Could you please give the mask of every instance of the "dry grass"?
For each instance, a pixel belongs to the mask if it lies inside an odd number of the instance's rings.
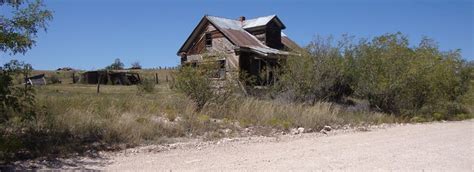
[[[295,127],[303,127],[318,130],[327,125],[338,126],[346,124],[354,124],[356,125],[367,124],[390,123],[399,120],[393,116],[385,114],[372,112],[345,112],[341,106],[335,104],[324,102],[319,102],[312,106],[300,104],[289,104],[266,100],[260,100],[253,98],[236,98],[220,106],[208,106],[203,111],[213,117],[229,119],[239,121],[241,126],[245,127],[252,126],[268,126],[286,130]]]
[[[99,94],[96,94],[96,85],[68,84],[56,84],[36,88],[37,95],[38,113],[35,121],[30,124],[19,125],[15,122],[10,125],[2,126],[3,139],[11,141],[0,146],[5,151],[0,153],[0,157],[27,158],[51,154],[56,155],[66,155],[72,152],[82,152],[93,149],[107,149],[114,148],[114,145],[123,145],[132,146],[147,143],[160,143],[170,138],[185,137],[202,137],[206,139],[212,139],[239,135],[238,131],[245,127],[263,127],[262,131],[269,128],[284,130],[296,127],[311,128],[316,131],[326,125],[339,126],[346,124],[353,124],[357,125],[371,123],[393,122],[398,119],[385,114],[367,112],[351,113],[343,111],[340,106],[324,102],[311,106],[299,104],[287,104],[269,100],[262,100],[246,97],[234,97],[219,105],[213,104],[207,104],[201,112],[195,112],[196,105],[186,97],[171,90],[167,84],[159,84],[153,92],[149,93],[139,92],[136,86],[117,86],[103,85]],[[18,152],[22,152],[23,156],[18,156]],[[231,133],[224,132],[230,129]]]
[[[112,143],[115,142],[123,142],[137,144],[143,142],[143,140],[152,140],[161,137],[171,137],[182,136],[184,133],[179,126],[166,123],[168,121],[162,119],[167,113],[184,114],[193,112],[193,103],[179,95],[164,91],[148,94],[138,93],[136,86],[101,86],[101,94],[96,94],[94,86],[86,85],[63,86],[59,85],[54,85],[38,89],[38,105],[47,107],[46,113],[39,118],[45,120],[49,116],[49,122],[53,124],[54,129],[59,130],[66,130],[77,136],[85,135],[95,137],[103,137],[104,141]],[[158,90],[164,90],[167,86],[161,85]]]

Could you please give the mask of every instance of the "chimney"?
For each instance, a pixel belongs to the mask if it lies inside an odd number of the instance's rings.
[[[239,19],[240,22],[244,22],[246,20],[245,16],[240,16]]]

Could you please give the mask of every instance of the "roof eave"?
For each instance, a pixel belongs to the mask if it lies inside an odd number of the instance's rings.
[[[201,28],[202,28],[205,23],[205,22],[207,19],[207,15],[205,15],[198,24],[193,30],[184,43],[180,48],[177,53],[177,57],[178,56],[182,55],[180,54],[187,51],[183,50],[187,47],[185,46],[189,46],[190,42],[190,40],[197,35],[197,31]]]

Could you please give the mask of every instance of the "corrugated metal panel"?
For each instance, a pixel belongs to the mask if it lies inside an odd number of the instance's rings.
[[[212,22],[213,24],[222,29],[229,29],[238,30],[242,30],[242,27],[240,21],[224,18],[212,16],[206,16],[208,20]]]
[[[223,29],[220,30],[237,46],[259,46],[263,47],[266,45],[264,45],[257,39],[254,36],[247,32],[242,30]]]
[[[244,29],[256,27],[264,26],[270,22],[276,15],[269,15],[271,16],[260,17],[253,19],[245,20],[243,26]]]
[[[250,46],[251,51],[264,54],[265,55],[273,54],[278,55],[289,55],[289,53],[288,52],[275,49],[271,48],[256,47]]]

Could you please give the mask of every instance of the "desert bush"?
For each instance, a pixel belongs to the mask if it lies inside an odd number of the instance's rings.
[[[349,50],[343,50],[345,42],[340,41],[338,46],[334,46],[332,37],[327,38],[317,37],[302,51],[293,53],[293,55],[286,60],[283,66],[283,73],[277,85],[277,89],[280,95],[297,102],[310,102],[313,104],[318,101],[325,101],[340,102],[344,96],[351,95],[352,91],[349,85],[349,79],[345,76],[344,57],[344,53],[349,53]]]
[[[454,117],[458,114],[465,114],[471,112],[467,96],[472,89],[473,67],[469,65],[461,58],[459,50],[442,52],[434,41],[428,38],[423,38],[418,46],[409,46],[408,37],[400,33],[377,36],[371,40],[361,39],[355,44],[352,37],[344,36],[335,44],[331,38],[316,37],[303,51],[294,53],[283,65],[283,72],[277,85],[276,97],[292,100],[288,102],[313,102],[322,101],[341,102],[342,98],[351,95],[358,98],[368,100],[372,109],[392,114],[413,116],[419,114],[425,115],[427,119],[449,119]],[[442,117],[434,117],[435,114],[441,114]]]
[[[48,83],[51,84],[60,84],[61,82],[60,77],[56,74],[52,74],[47,77],[46,78]]]
[[[237,89],[237,85],[236,81],[239,79],[237,74],[230,72],[225,74],[226,79],[220,78],[222,64],[217,60],[226,56],[225,54],[217,53],[210,53],[202,55],[203,60],[196,64],[187,64],[179,68],[173,75],[174,81],[171,87],[179,92],[183,93],[196,103],[198,112],[208,103],[219,104],[224,102],[235,93]]]
[[[356,82],[353,86],[358,96],[368,100],[373,108],[389,113],[404,115],[414,115],[418,113],[431,115],[436,113],[440,113],[447,116],[466,112],[458,99],[469,90],[469,86],[472,76],[470,76],[472,69],[465,67],[465,62],[461,59],[459,51],[440,52],[432,39],[424,38],[417,47],[410,47],[407,37],[399,32],[395,34],[388,34],[376,37],[371,41],[361,41],[357,47],[353,57],[353,61],[354,71],[352,75]]]
[[[175,81],[173,85],[174,88],[188,96],[194,101],[195,101],[198,109],[202,109],[207,102],[212,98],[213,94],[211,86],[211,82],[209,78],[205,73],[205,72],[197,68],[189,66],[182,66],[175,75]]]
[[[144,79],[138,84],[137,85],[138,91],[141,92],[151,93],[154,92],[155,88],[155,81],[150,79]]]

